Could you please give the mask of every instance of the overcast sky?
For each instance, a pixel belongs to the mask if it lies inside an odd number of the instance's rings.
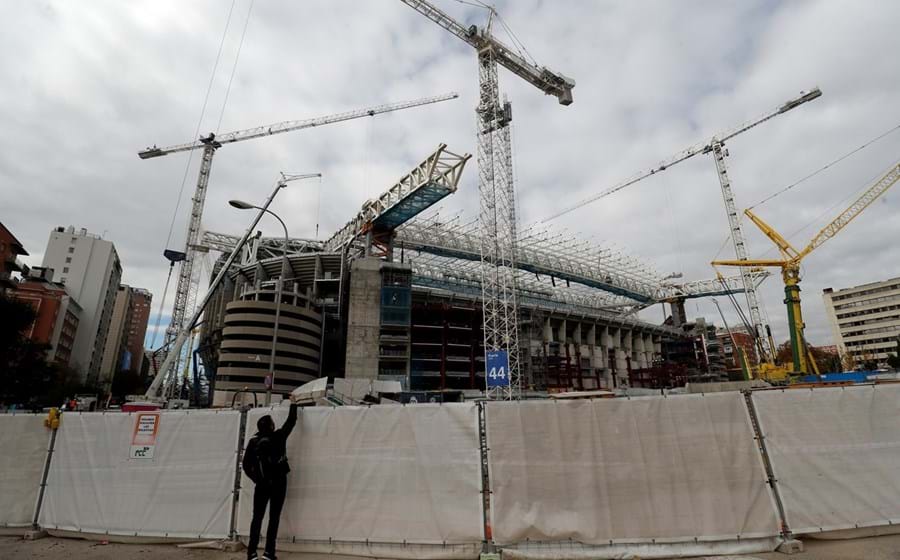
[[[539,220],[685,148],[769,110],[817,84],[824,96],[730,141],[728,163],[739,208],[745,208],[900,123],[899,3],[894,0],[758,2],[611,2],[518,0],[498,3],[498,11],[538,62],[575,79],[575,103],[567,108],[501,69],[501,85],[513,104],[517,187],[522,225]],[[188,159],[185,153],[142,162],[136,151],[153,144],[164,146],[193,139],[231,5],[231,1],[51,2],[0,0],[0,219],[32,253],[27,264],[39,265],[51,229],[57,225],[84,227],[115,242],[123,263],[124,281],[162,295],[167,267],[161,251],[182,246],[199,157],[193,158],[170,240],[168,235]],[[292,183],[273,204],[295,237],[314,236],[317,217],[324,237],[344,223],[364,200],[381,192],[444,141],[455,152],[473,152],[477,73],[472,49],[397,0],[257,0],[236,0],[200,132],[227,131],[454,91],[462,96],[457,101],[223,147],[216,156],[204,215],[205,229],[239,234],[252,215],[227,207],[229,198],[263,201],[280,171],[321,172],[324,180]],[[685,281],[713,277],[712,261],[726,240],[728,229],[713,160],[700,155],[653,178],[555,220],[554,225],[623,249],[666,272],[683,272]],[[806,260],[802,284],[809,339],[815,344],[833,344],[820,296],[823,287],[847,287],[900,275],[900,186]],[[757,209],[770,224],[800,247],[857,193],[900,158],[899,131]],[[781,281],[776,274],[765,283],[760,295],[779,342],[787,336]],[[446,210],[474,216],[477,206],[477,172],[472,164]],[[483,24],[486,11],[450,0],[435,3],[466,24]],[[748,221],[744,227],[751,256],[776,257],[769,242]],[[711,302],[691,303],[688,312],[719,321]],[[251,15],[226,104],[224,98],[249,10]],[[262,221],[264,234],[280,235],[278,223]],[[643,316],[658,323],[663,315],[657,305]],[[718,256],[733,255],[730,244]]]

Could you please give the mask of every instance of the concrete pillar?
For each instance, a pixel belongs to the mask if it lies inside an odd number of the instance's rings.
[[[649,367],[653,366],[654,359],[654,355],[652,334],[646,333],[642,336],[644,336],[645,359]]]
[[[544,320],[543,333],[543,338],[542,342],[546,344],[547,343],[551,342],[553,337],[553,333],[551,324],[549,316]]]
[[[378,373],[380,320],[381,276],[380,270],[381,260],[372,258],[354,260],[351,269],[349,287],[349,301],[345,366],[345,377],[375,379]]]
[[[616,342],[616,351],[615,349],[616,359],[615,374],[618,380],[617,383],[618,386],[627,386],[628,376],[628,364],[627,357],[630,356],[631,348],[631,333],[629,329],[619,328]]]
[[[612,376],[608,356],[608,352],[610,347],[609,334],[609,330],[608,326],[600,326],[597,330],[597,343],[596,352],[597,356],[596,365],[600,370],[600,375],[603,385],[607,388],[612,388]]]
[[[647,368],[646,356],[644,346],[644,341],[642,333],[636,333],[633,337],[633,351],[635,358],[632,364],[632,367],[639,369]]]

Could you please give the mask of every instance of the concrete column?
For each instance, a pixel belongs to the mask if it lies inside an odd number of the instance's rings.
[[[543,338],[542,342],[546,344],[552,341],[553,333],[551,324],[549,316],[544,320],[543,333]]]
[[[646,356],[644,346],[644,342],[642,333],[636,333],[633,337],[633,352],[635,359],[632,364],[633,367],[642,369],[647,367]]]
[[[608,356],[608,351],[610,346],[609,335],[609,330],[608,326],[599,326],[597,330],[597,342],[596,350],[597,358],[595,367],[600,369],[601,377],[603,384],[606,388],[612,388],[612,376]]]
[[[617,383],[618,386],[627,386],[628,374],[628,362],[626,358],[630,356],[631,348],[631,333],[629,329],[619,328],[616,342],[616,361],[615,374],[618,380]]]
[[[648,333],[644,333],[644,339],[645,359],[647,363],[647,367],[652,367],[654,360],[654,355],[652,335]]]
[[[376,379],[378,372],[380,319],[381,276],[380,271],[381,260],[372,258],[354,260],[352,265],[350,277],[347,337],[345,364],[345,377]]]

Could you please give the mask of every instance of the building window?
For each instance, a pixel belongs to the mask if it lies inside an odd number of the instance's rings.
[[[66,257],[65,262],[68,263],[66,264],[71,263],[71,257]]]
[[[64,266],[63,271],[64,274],[69,272],[69,267],[65,267]]]
[[[69,247],[68,250],[69,254],[74,253],[75,248],[73,247]]]

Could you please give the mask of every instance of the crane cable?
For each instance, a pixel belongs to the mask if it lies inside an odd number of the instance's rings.
[[[764,204],[826,170],[836,164],[864,149],[894,132],[900,129],[900,123],[889,130],[839,157],[813,172],[794,182],[782,188],[753,205],[747,208],[751,209]]]
[[[235,6],[236,0],[232,0],[232,3],[225,24],[211,75],[207,89],[193,137],[198,138],[214,81],[216,73],[221,56],[228,30]],[[180,205],[193,156],[195,150],[190,150],[184,172],[175,207],[170,224],[169,231],[167,236],[166,247],[168,247],[171,240],[174,227]]]
[[[168,274],[155,323],[153,335],[151,340],[150,349],[154,348],[158,333],[165,300],[174,268],[174,260],[170,265]]]
[[[250,20],[250,17],[256,0],[250,0],[250,2],[241,36],[236,53],[230,76],[226,89],[223,103],[216,128],[216,134],[220,130],[221,124],[228,101],[230,91],[240,56],[242,47]]]
[[[789,240],[793,238],[816,223],[839,207],[843,207],[852,200],[858,197],[865,191],[870,188],[875,181],[893,168],[896,164],[892,164],[879,172],[863,183],[863,186],[834,203],[804,225],[784,237]],[[773,245],[763,253],[763,256],[778,248]]]

